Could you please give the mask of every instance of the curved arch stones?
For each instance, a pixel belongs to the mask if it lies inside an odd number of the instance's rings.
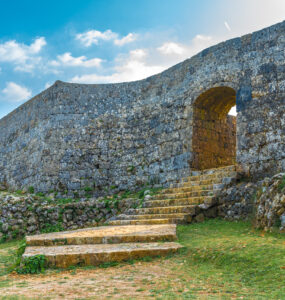
[[[40,191],[45,191],[58,189],[75,191],[90,185],[100,194],[104,188],[111,187],[116,190],[130,189],[148,182],[158,182],[166,186],[173,181],[189,174],[191,163],[195,156],[193,142],[193,104],[200,94],[212,88],[225,86],[235,90],[238,114],[237,121],[237,145],[236,160],[243,170],[255,178],[285,170],[285,58],[284,54],[285,38],[285,21],[254,33],[230,40],[209,48],[161,73],[141,81],[125,83],[101,85],[89,85],[58,82],[11,113],[0,121],[0,181],[15,189],[33,186]]]

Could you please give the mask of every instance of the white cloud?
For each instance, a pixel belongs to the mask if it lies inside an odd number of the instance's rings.
[[[91,30],[84,33],[81,33],[76,35],[76,39],[80,41],[85,47],[88,47],[92,45],[93,44],[98,44],[99,40],[111,40],[116,39],[118,35],[110,30],[105,30],[107,31],[103,32],[96,30]]]
[[[57,56],[58,61],[51,61],[51,65],[56,66],[60,66],[60,65],[64,66],[79,67],[84,67],[88,68],[93,67],[99,67],[101,64],[103,60],[99,58],[87,59],[86,56],[74,57],[72,56],[70,52],[66,52],[66,53]]]
[[[207,36],[198,34],[198,35],[195,36],[190,45],[189,50],[189,54],[194,55],[206,48],[207,48],[225,39],[223,37],[219,38],[215,38],[211,36]]]
[[[165,55],[169,55],[176,54],[180,55],[184,53],[185,52],[185,48],[182,46],[176,43],[172,42],[166,42],[160,47],[156,49],[161,53]]]
[[[143,49],[137,49],[130,51],[130,56],[135,59],[135,58],[137,59],[141,59],[145,57],[146,57],[147,53],[147,51]]]
[[[152,50],[152,54],[148,57],[151,57],[151,61],[159,64],[165,66],[165,68],[171,67],[173,65],[193,56],[198,53],[202,50],[217,43],[218,42],[224,40],[221,38],[216,38],[209,36],[202,35],[198,34],[191,40],[187,43],[181,44],[183,43],[177,43],[169,41],[162,43],[162,45]]]
[[[114,72],[110,75],[91,74],[87,74],[74,76],[71,80],[72,82],[83,83],[112,83],[129,81],[133,81],[143,79],[159,72],[163,71],[164,66],[157,65],[153,63],[149,64],[147,63],[146,59],[148,55],[147,51],[143,49],[137,49],[129,52],[128,56],[119,56],[116,60],[116,64],[114,68]]]
[[[112,40],[114,44],[118,46],[122,46],[126,44],[130,43],[136,40],[137,39],[137,35],[133,33],[130,33],[124,37],[120,39],[118,34],[110,30],[107,30],[103,32],[96,30],[91,30],[86,32],[77,34],[76,39],[80,41],[85,47],[89,47],[94,44],[95,45],[99,44],[99,40],[108,41]]]
[[[122,46],[126,44],[130,43],[136,40],[137,37],[138,36],[132,33],[129,33],[128,35],[120,39],[116,39],[114,40],[114,44],[118,46]]]
[[[35,54],[40,52],[43,47],[47,44],[45,38],[43,37],[39,37],[41,38],[37,38],[29,47],[30,52]]]
[[[45,87],[44,85],[44,89],[48,89],[51,85],[52,86],[53,83],[51,82],[46,82]]]
[[[140,80],[161,72],[171,66],[187,58],[192,56],[205,48],[215,44],[218,40],[209,36],[197,35],[187,44],[179,44],[172,42],[166,42],[162,44],[162,46],[156,48],[138,49],[131,50],[127,55],[118,55],[114,62],[114,66],[109,75],[103,75],[99,73],[79,74],[71,78],[71,82],[84,83],[113,83]]]
[[[231,27],[229,25],[227,21],[225,21],[224,24],[226,28],[229,32],[231,31]]]
[[[14,40],[11,40],[4,43],[0,44],[0,62],[4,62],[11,63],[15,65],[15,70],[19,71],[23,71],[30,72],[34,67],[34,66],[38,64],[41,58],[37,55],[42,49],[46,44],[45,37],[40,37],[35,40],[31,45],[29,45],[18,43]]]
[[[24,86],[19,85],[13,82],[10,82],[6,83],[6,86],[1,92],[3,100],[6,101],[15,103],[16,102],[20,102],[26,100],[31,97],[32,93],[31,91]]]

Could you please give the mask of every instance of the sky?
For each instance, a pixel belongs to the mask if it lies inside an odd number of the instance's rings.
[[[9,1],[1,0],[0,21],[0,118],[4,116],[29,99],[50,86],[57,80],[81,83],[110,83],[139,80],[160,72],[190,57],[208,47],[222,41],[258,30],[285,20],[285,0],[55,0],[42,1],[36,0],[17,0]]]

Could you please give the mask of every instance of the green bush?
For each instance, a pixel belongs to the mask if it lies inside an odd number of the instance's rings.
[[[43,255],[36,255],[34,256],[28,257],[23,259],[20,266],[16,268],[16,272],[19,274],[37,274],[42,273],[45,271],[46,263],[46,257]]]
[[[58,224],[48,224],[50,223],[44,224],[44,225],[41,229],[41,233],[46,233],[59,232],[64,230],[64,229],[61,222],[56,223]]]
[[[33,186],[31,186],[28,188],[28,192],[31,194],[34,194],[35,190]]]
[[[282,191],[285,186],[285,177],[284,175],[281,182],[278,186],[278,190],[281,191]]]

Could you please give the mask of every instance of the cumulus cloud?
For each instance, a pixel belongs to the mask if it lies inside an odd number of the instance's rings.
[[[51,61],[51,65],[56,66],[60,66],[79,67],[84,67],[88,68],[93,67],[99,67],[101,64],[103,60],[99,58],[87,59],[86,56],[74,57],[72,56],[70,52],[66,52],[66,53],[57,56],[57,58],[58,60]]]
[[[169,41],[164,43],[152,51],[151,57],[152,61],[158,62],[160,65],[164,65],[166,69],[167,68],[186,59],[191,57],[204,49],[217,43],[218,42],[223,40],[222,38],[218,38],[210,36],[202,35],[198,34],[188,42],[184,43],[178,43]]]
[[[154,48],[142,49],[140,48],[132,50],[126,55],[118,55],[114,62],[114,66],[109,75],[104,75],[97,73],[79,74],[71,78],[71,82],[84,83],[115,83],[119,82],[139,80],[161,72],[174,64],[192,56],[205,48],[214,44],[219,40],[209,36],[201,35],[197,35],[188,43],[184,44],[180,44],[173,42],[164,42],[161,46]]]
[[[185,48],[182,46],[176,43],[172,42],[167,42],[162,45],[162,46],[157,48],[158,51],[163,54],[167,55],[176,54],[180,55],[184,53],[185,52]]]
[[[99,40],[111,40],[117,38],[117,34],[111,31],[112,30],[107,30],[103,32],[96,30],[92,30],[82,33],[80,33],[76,35],[76,39],[80,41],[85,47],[88,47],[94,44],[98,44]]]
[[[40,52],[43,47],[47,44],[45,38],[43,37],[39,37],[41,38],[37,38],[29,47],[30,52],[34,54],[36,54]]]
[[[132,33],[129,33],[128,35],[120,39],[118,39],[118,38],[114,40],[114,44],[118,46],[122,46],[126,44],[130,43],[136,40],[137,37],[138,36]]]
[[[147,51],[144,49],[134,49],[136,50],[131,50],[129,53],[130,57],[133,59],[141,59],[147,56]]]
[[[51,85],[52,86],[53,83],[51,82],[46,82],[45,87],[44,85],[44,89],[48,89]]]
[[[137,49],[130,51],[125,57],[124,55],[120,56],[116,59],[116,64],[114,68],[114,72],[110,75],[102,75],[94,73],[74,76],[71,80],[72,82],[85,83],[115,83],[119,82],[139,80],[160,72],[164,69],[164,67],[153,63],[148,64],[146,60],[148,53],[145,49]]]
[[[32,44],[28,45],[16,42],[15,40],[11,40],[4,43],[0,44],[0,62],[12,63],[15,67],[15,70],[21,71],[25,71],[30,72],[39,61],[41,58],[37,55],[42,49],[46,44],[45,37],[38,37]]]
[[[21,102],[30,98],[32,94],[31,90],[30,90],[24,86],[19,85],[13,82],[8,82],[7,81],[6,86],[1,92],[1,98],[5,101],[14,103]]]
[[[118,46],[122,46],[126,44],[130,43],[136,40],[137,36],[136,34],[132,33],[130,33],[126,36],[120,39],[118,34],[110,30],[107,30],[103,32],[96,30],[91,30],[86,32],[77,34],[76,39],[80,41],[85,47],[89,47],[92,45],[96,45],[98,44],[100,40],[107,41],[113,41],[114,44]]]

